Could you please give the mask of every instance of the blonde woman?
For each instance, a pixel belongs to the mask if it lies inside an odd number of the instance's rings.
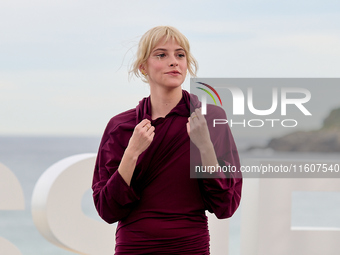
[[[214,178],[204,179],[190,178],[190,148],[193,156],[191,160],[203,166],[232,165],[239,168],[239,160],[235,144],[228,125],[221,125],[216,132],[209,134],[210,125],[199,109],[200,103],[196,97],[181,88],[187,74],[195,76],[198,65],[190,52],[188,39],[175,28],[167,26],[160,26],[151,29],[144,34],[139,43],[136,59],[130,71],[150,85],[150,96],[141,100],[135,108],[114,116],[109,122],[103,136],[98,153],[93,180],[93,197],[99,215],[108,223],[118,222],[116,237],[115,254],[209,254],[209,234],[205,210],[215,213],[218,218],[230,218],[239,205],[241,194],[242,179],[229,174],[215,173]],[[208,105],[208,115],[225,117],[224,111],[219,107]]]

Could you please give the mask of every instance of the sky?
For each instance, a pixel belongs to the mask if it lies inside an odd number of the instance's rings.
[[[267,0],[219,1],[150,1],[83,1],[1,0],[0,5],[0,135],[101,135],[107,123],[111,117],[121,112],[135,107],[142,98],[149,95],[148,85],[137,79],[128,77],[128,70],[133,58],[139,38],[150,28],[160,25],[170,25],[176,27],[189,39],[193,53],[199,64],[198,77],[216,77],[221,78],[234,77],[243,78],[276,77],[280,78],[293,77],[339,77],[340,55],[340,2],[335,0],[321,1],[303,0],[271,1]],[[189,90],[190,79],[187,78],[182,88]]]

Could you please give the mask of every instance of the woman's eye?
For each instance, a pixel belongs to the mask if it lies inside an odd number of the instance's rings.
[[[178,57],[183,58],[185,57],[185,54],[178,54]]]
[[[162,58],[166,56],[164,55],[166,54],[162,53],[155,56]]]

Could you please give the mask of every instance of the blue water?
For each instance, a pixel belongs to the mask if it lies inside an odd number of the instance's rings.
[[[21,251],[23,255],[38,255],[42,254],[57,255],[75,254],[55,246],[43,238],[34,225],[31,214],[31,200],[33,189],[39,178],[46,169],[56,162],[66,157],[77,154],[84,153],[96,153],[100,142],[100,137],[0,137],[0,162],[9,167],[19,180],[24,192],[25,198],[25,211],[0,211],[0,236],[7,239],[18,247]],[[298,192],[292,196],[292,226],[301,226],[340,227],[340,194],[337,192],[324,194],[320,193],[318,194],[310,192]],[[240,251],[240,211],[239,209],[230,221],[230,255],[238,255]],[[84,194],[82,205],[84,213],[90,217],[100,220],[96,213],[93,204],[90,190]],[[250,155],[246,153],[240,153],[241,157],[250,157],[263,156],[263,153],[257,152]],[[237,141],[241,148],[246,148],[250,141]],[[259,140],[254,142],[263,145],[264,141]],[[303,155],[303,157],[315,157],[315,155]],[[320,154],[319,157],[331,157],[326,155]],[[271,157],[270,152],[266,157]],[[300,155],[294,154],[294,158]]]

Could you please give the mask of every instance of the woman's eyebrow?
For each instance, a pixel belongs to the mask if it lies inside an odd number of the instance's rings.
[[[167,49],[163,48],[158,48],[154,50],[153,51],[153,52],[158,51],[167,51]],[[186,51],[182,48],[177,48],[179,49],[175,49],[175,51]]]
[[[168,51],[166,49],[162,48],[156,48],[158,49],[154,49],[153,52],[158,51]]]

